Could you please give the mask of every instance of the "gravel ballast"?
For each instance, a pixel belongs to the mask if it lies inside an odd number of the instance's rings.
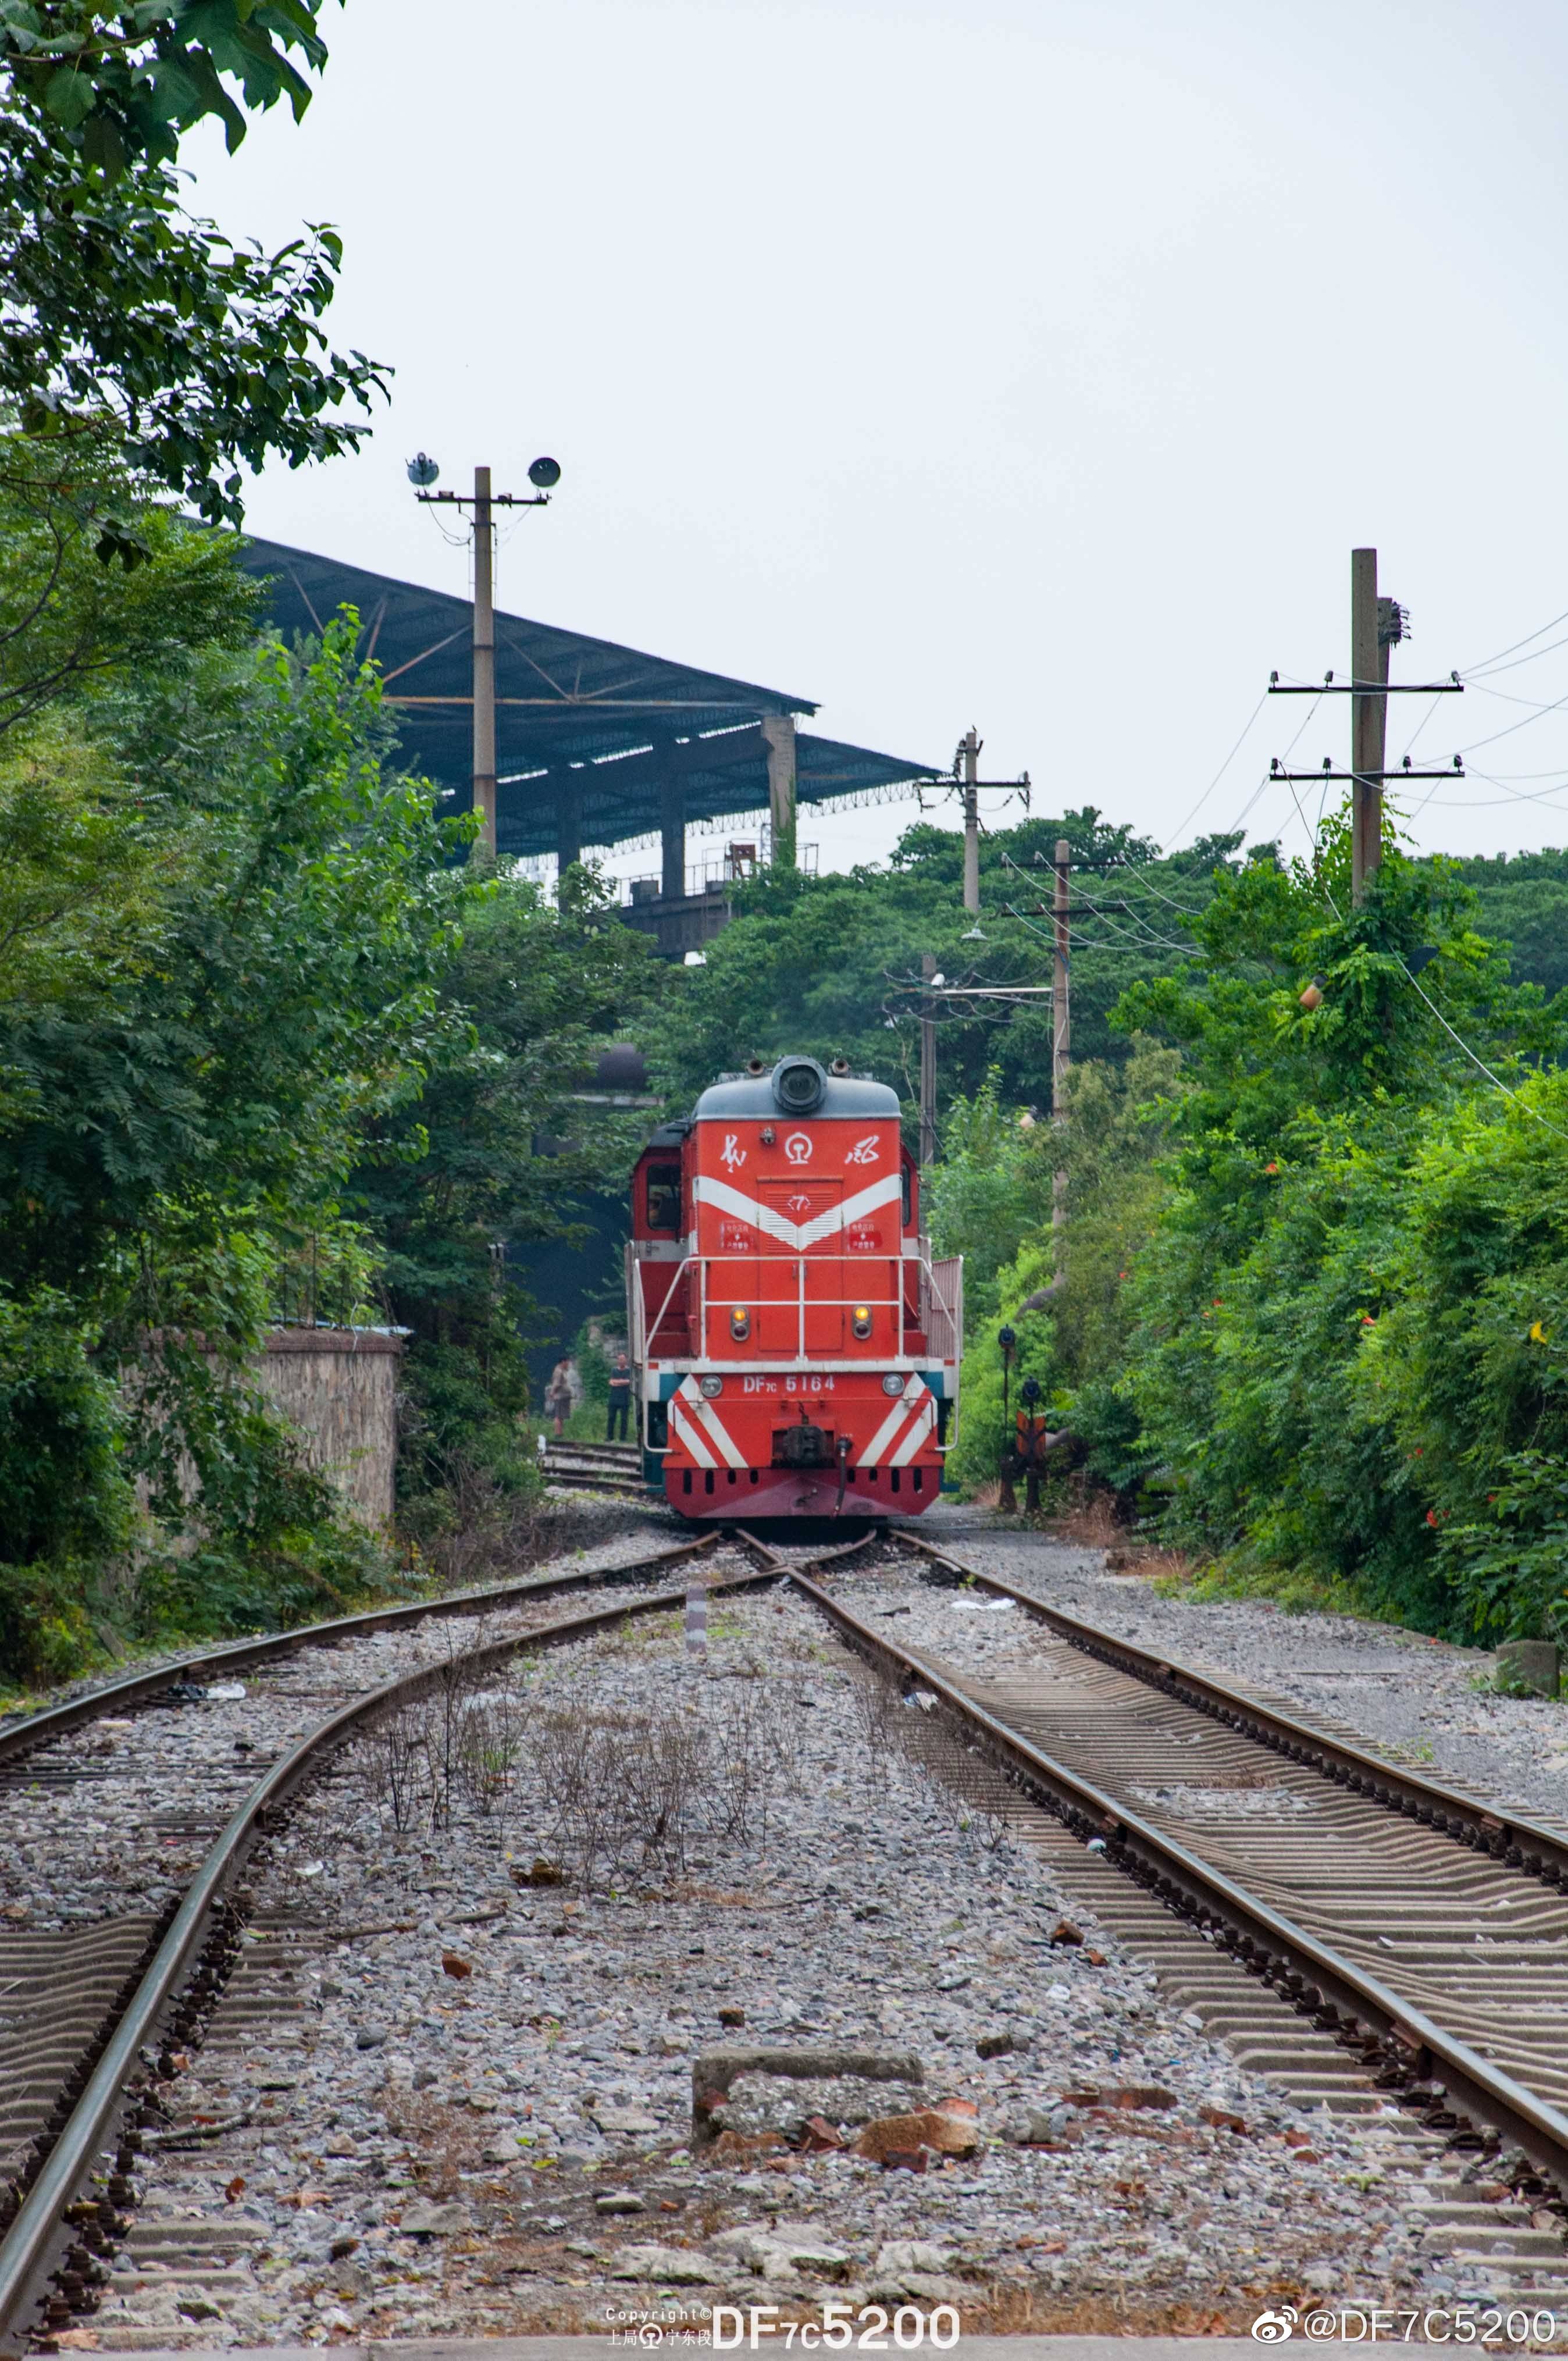
[[[1146,1579],[1105,1572],[1103,1553],[1014,1529],[972,1510],[939,1504],[921,1523],[927,1537],[972,1565],[1032,1591],[1055,1608],[1246,1687],[1289,1701],[1308,1717],[1343,1725],[1410,1767],[1568,1829],[1568,1701],[1498,1694],[1491,1688],[1492,1656],[1479,1650],[1456,1647],[1395,1626],[1341,1614],[1288,1611],[1263,1599],[1197,1601],[1155,1589]],[[981,1638],[999,1668],[1013,1639],[995,1630]]]
[[[207,2046],[166,2092],[176,2135],[202,2142],[149,2158],[137,2219],[93,2328],[103,2346],[315,2343],[353,2338],[596,2328],[672,2306],[950,2301],[971,2327],[1242,2325],[1279,2288],[1388,2297],[1431,2281],[1420,2202],[1442,2153],[1390,2109],[1354,2119],[1303,2113],[1161,2002],[1152,1974],[1089,1923],[1063,1935],[1073,1905],[1041,1862],[911,1763],[859,1674],[808,1604],[773,1591],[711,1606],[707,1663],[688,1658],[673,1616],[558,1651],[475,1700],[477,1773],[444,1781],[434,1724],[356,1747],[255,1864],[251,1958],[275,1960],[272,2014],[214,2019]],[[752,2048],[914,2054],[923,2070],[912,2095],[972,2109],[976,2153],[896,2170],[834,2147],[810,2156],[693,2141],[693,2060],[713,2048]],[[584,1886],[582,1778],[597,1734],[686,1777],[684,1839],[645,1862],[598,1829],[598,1873]],[[1020,1643],[1018,1613],[960,1613],[926,1594],[998,1670]],[[765,2136],[770,2094],[748,2078],[733,2120]],[[1053,1570],[1092,1615],[1108,1587],[1069,1562]],[[1014,1579],[1031,1543],[967,1532]],[[565,1883],[519,1886],[538,1860]]]

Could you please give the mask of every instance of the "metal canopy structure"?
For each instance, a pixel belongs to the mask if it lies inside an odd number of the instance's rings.
[[[685,822],[767,808],[783,743],[792,743],[794,793],[808,805],[938,775],[936,768],[795,730],[793,717],[816,712],[814,701],[498,610],[495,619],[499,853],[577,858],[583,844],[609,846],[656,833],[663,838],[666,888],[682,891]],[[267,582],[270,620],[283,637],[320,632],[345,603],[359,613],[361,653],[379,664],[409,766],[438,782],[461,811],[472,803],[472,609],[467,601],[283,544],[247,537],[241,563]]]

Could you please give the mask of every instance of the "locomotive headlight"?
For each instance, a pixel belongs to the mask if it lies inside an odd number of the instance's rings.
[[[742,1342],[749,1337],[751,1331],[750,1311],[739,1306],[732,1308],[729,1316],[729,1327],[732,1339]]]
[[[711,1400],[723,1392],[723,1378],[716,1374],[707,1374],[702,1377],[699,1382],[701,1395]]]
[[[862,1340],[869,1338],[872,1333],[872,1313],[869,1306],[858,1305],[853,1308],[852,1320],[852,1329],[855,1338]]]
[[[905,1381],[903,1376],[895,1372],[891,1372],[884,1375],[881,1382],[883,1392],[890,1397],[901,1394],[904,1390]]]

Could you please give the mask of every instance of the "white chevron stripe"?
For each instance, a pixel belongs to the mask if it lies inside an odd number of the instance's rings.
[[[695,1200],[743,1220],[774,1241],[802,1252],[902,1196],[902,1183],[898,1174],[891,1174],[798,1225],[759,1200],[747,1196],[726,1181],[699,1174],[694,1182]]]
[[[860,1464],[868,1466],[879,1466],[884,1464],[885,1455],[905,1421],[927,1390],[918,1374],[911,1372],[903,1392],[861,1455]]]
[[[928,1438],[935,1425],[936,1412],[934,1401],[928,1395],[916,1417],[894,1451],[888,1464],[895,1467],[906,1465]]]
[[[718,1465],[688,1416],[689,1406],[678,1393],[668,1403],[671,1426],[701,1468],[713,1469]]]
[[[744,1455],[738,1448],[720,1420],[712,1402],[703,1396],[694,1379],[688,1378],[681,1389],[683,1404],[688,1417],[695,1415],[729,1467],[740,1469],[747,1465]]]

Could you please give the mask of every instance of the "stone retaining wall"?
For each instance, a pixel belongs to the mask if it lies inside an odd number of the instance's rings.
[[[301,1434],[307,1463],[333,1477],[356,1517],[375,1527],[389,1522],[394,1510],[396,1455],[396,1399],[401,1338],[378,1332],[359,1329],[286,1328],[269,1332],[256,1372],[259,1385]]]

